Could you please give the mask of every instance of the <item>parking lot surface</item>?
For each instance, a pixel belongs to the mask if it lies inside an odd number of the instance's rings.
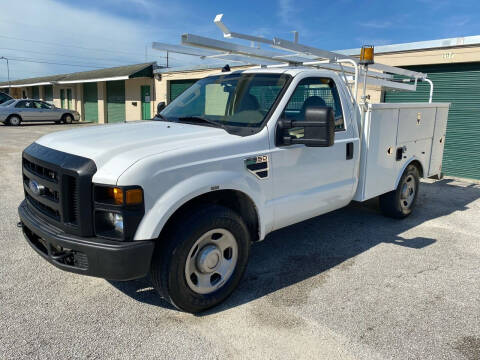
[[[402,221],[385,218],[379,212],[375,200],[365,204],[352,204],[345,208],[275,232],[264,241],[253,246],[248,270],[240,286],[224,304],[206,313],[196,316],[176,311],[158,297],[146,279],[127,282],[114,282],[67,273],[57,269],[38,256],[28,245],[16,225],[18,221],[17,208],[23,197],[21,178],[21,150],[44,133],[87,125],[27,125],[17,127],[0,126],[0,359],[42,358],[85,359],[222,359],[226,358],[251,359],[459,359],[480,360],[480,185],[460,180],[424,181],[421,186],[417,207],[413,215]]]

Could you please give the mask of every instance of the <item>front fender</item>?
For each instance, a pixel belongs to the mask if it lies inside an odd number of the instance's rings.
[[[156,239],[169,218],[184,204],[196,197],[212,191],[223,190],[236,190],[241,192],[248,196],[255,205],[259,223],[260,237],[262,240],[266,233],[268,224],[272,224],[272,212],[266,211],[265,206],[267,200],[259,182],[254,179],[250,174],[231,171],[220,170],[195,175],[187,178],[171,187],[153,203],[151,207],[145,211],[145,215],[140,224],[135,235],[134,240]],[[147,195],[149,189],[144,189]]]

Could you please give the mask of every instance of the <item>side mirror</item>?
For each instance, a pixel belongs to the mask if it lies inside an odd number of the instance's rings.
[[[306,109],[304,120],[296,120],[282,119],[278,121],[276,134],[277,138],[277,145],[303,144],[310,147],[329,147],[334,144],[335,126],[335,118],[333,109],[331,107],[317,106],[313,106]]]
[[[165,102],[159,102],[157,105],[157,114],[160,114],[161,112],[166,106]]]

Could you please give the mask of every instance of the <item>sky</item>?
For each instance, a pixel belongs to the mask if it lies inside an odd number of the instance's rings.
[[[480,0],[389,0],[328,0],[215,1],[113,0],[0,0],[0,55],[10,59],[10,79],[15,79],[90,70],[156,60],[159,65],[166,65],[166,54],[152,49],[150,44],[155,40],[179,45],[182,32],[222,39],[222,32],[212,23],[216,14],[223,13],[225,22],[231,30],[271,38],[275,36],[287,39],[293,39],[292,31],[298,31],[300,43],[331,50],[357,48],[364,44],[381,45],[475,35],[480,35]],[[169,66],[201,64],[201,60],[193,57],[169,54]],[[6,61],[0,60],[0,81],[7,81]]]

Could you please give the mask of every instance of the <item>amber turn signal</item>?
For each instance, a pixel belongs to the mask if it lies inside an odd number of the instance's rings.
[[[126,190],[126,201],[125,201],[127,205],[137,205],[142,203],[143,201],[143,193],[142,189],[138,188],[134,189],[132,189]]]

